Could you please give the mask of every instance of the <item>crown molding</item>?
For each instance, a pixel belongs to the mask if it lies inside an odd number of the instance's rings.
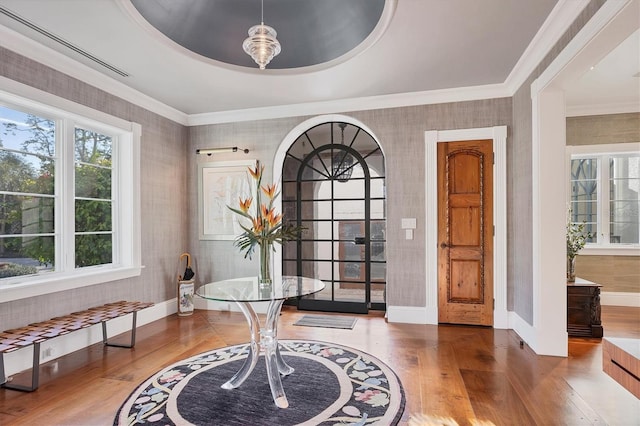
[[[177,110],[116,80],[89,67],[23,35],[0,24],[0,46],[52,68],[90,85],[178,123],[187,125],[187,114]]]
[[[585,105],[567,106],[566,111],[566,116],[569,117],[603,115],[629,113],[636,113],[640,112],[640,103],[636,102],[627,102],[625,103],[597,104]]]
[[[513,96],[503,84],[488,85],[405,93],[316,102],[268,107],[206,113],[188,115],[188,126],[228,123],[311,115],[349,112],[363,110],[370,110],[432,104],[479,100],[508,97]]]
[[[560,0],[553,9],[527,48],[518,61],[505,81],[505,84],[512,96],[525,82],[559,39],[566,31],[588,4],[590,0]]]

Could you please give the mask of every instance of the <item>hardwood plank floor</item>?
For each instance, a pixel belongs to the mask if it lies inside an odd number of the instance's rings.
[[[359,317],[353,330],[301,327],[292,325],[304,313],[285,306],[279,326],[280,337],[284,339],[307,339],[336,342],[369,352],[391,366],[400,378],[406,393],[407,403],[401,425],[640,425],[640,401],[602,371],[602,345],[600,339],[570,338],[568,358],[536,356],[527,345],[520,346],[520,338],[512,331],[479,327],[418,325],[387,323],[380,312]],[[42,365],[40,372],[40,389],[29,394],[0,388],[0,425],[112,425],[116,411],[136,385],[166,365],[210,349],[246,342],[249,337],[246,321],[240,313],[197,311],[190,317],[172,316],[138,328],[136,346],[133,350],[95,345]],[[640,308],[602,306],[602,314],[605,336],[640,338]],[[14,380],[25,380],[19,374]]]

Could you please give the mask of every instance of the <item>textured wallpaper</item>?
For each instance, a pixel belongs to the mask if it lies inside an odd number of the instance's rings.
[[[352,112],[343,114],[359,120],[373,132],[380,142],[386,161],[387,201],[387,304],[395,306],[426,306],[425,236],[425,221],[434,219],[425,217],[425,140],[424,132],[428,130],[442,130],[485,127],[503,125],[510,126],[512,114],[510,98]],[[238,154],[216,155],[216,161],[250,158],[256,158],[268,166],[269,179],[275,153],[280,143],[291,130],[309,117],[290,118],[192,127],[190,131],[191,153],[200,148],[232,146],[249,147],[251,151],[250,155]],[[253,274],[257,266],[241,257],[229,241],[199,241],[197,224],[192,223],[190,227],[190,244],[197,255],[204,279],[219,279],[231,277],[240,273]],[[413,240],[406,240],[401,225],[401,218],[416,218],[418,224]],[[189,167],[190,174],[188,179],[192,200],[197,200],[196,159],[192,156],[194,164]],[[192,217],[197,217],[197,202],[192,202]]]
[[[142,263],[144,267],[140,277],[97,285],[25,299],[0,304],[0,329],[2,330],[66,314],[100,304],[124,299],[159,302],[175,297],[174,277],[178,263],[178,256],[187,249],[188,200],[186,190],[186,177],[188,128],[150,112],[11,51],[0,47],[0,75],[129,121],[137,122],[142,125],[141,159]]]

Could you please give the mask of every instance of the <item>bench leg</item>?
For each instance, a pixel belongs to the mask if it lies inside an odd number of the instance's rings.
[[[8,378],[5,377],[4,360],[4,354],[0,354],[0,379],[5,381],[0,387],[3,387],[7,389],[16,390],[26,392],[30,392],[34,391],[38,388],[39,384],[39,372],[40,350],[40,342],[33,344],[33,357],[31,385],[30,387],[28,386],[13,384],[8,381]]]
[[[106,321],[102,321],[103,343],[106,347],[107,346],[126,348],[133,348],[135,344],[136,327],[137,311],[132,312],[132,321],[131,340],[130,344],[121,344],[109,343],[107,337],[107,332]]]

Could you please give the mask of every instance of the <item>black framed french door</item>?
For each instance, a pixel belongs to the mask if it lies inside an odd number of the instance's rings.
[[[311,276],[322,280],[328,285],[323,292],[295,301],[300,310],[366,313],[370,309],[385,310],[386,268],[386,210],[384,159],[382,152],[374,139],[360,127],[346,123],[330,122],[313,127],[300,136],[290,148],[284,161],[282,199],[285,219],[305,228],[299,241],[286,243],[283,250],[283,274]]]

